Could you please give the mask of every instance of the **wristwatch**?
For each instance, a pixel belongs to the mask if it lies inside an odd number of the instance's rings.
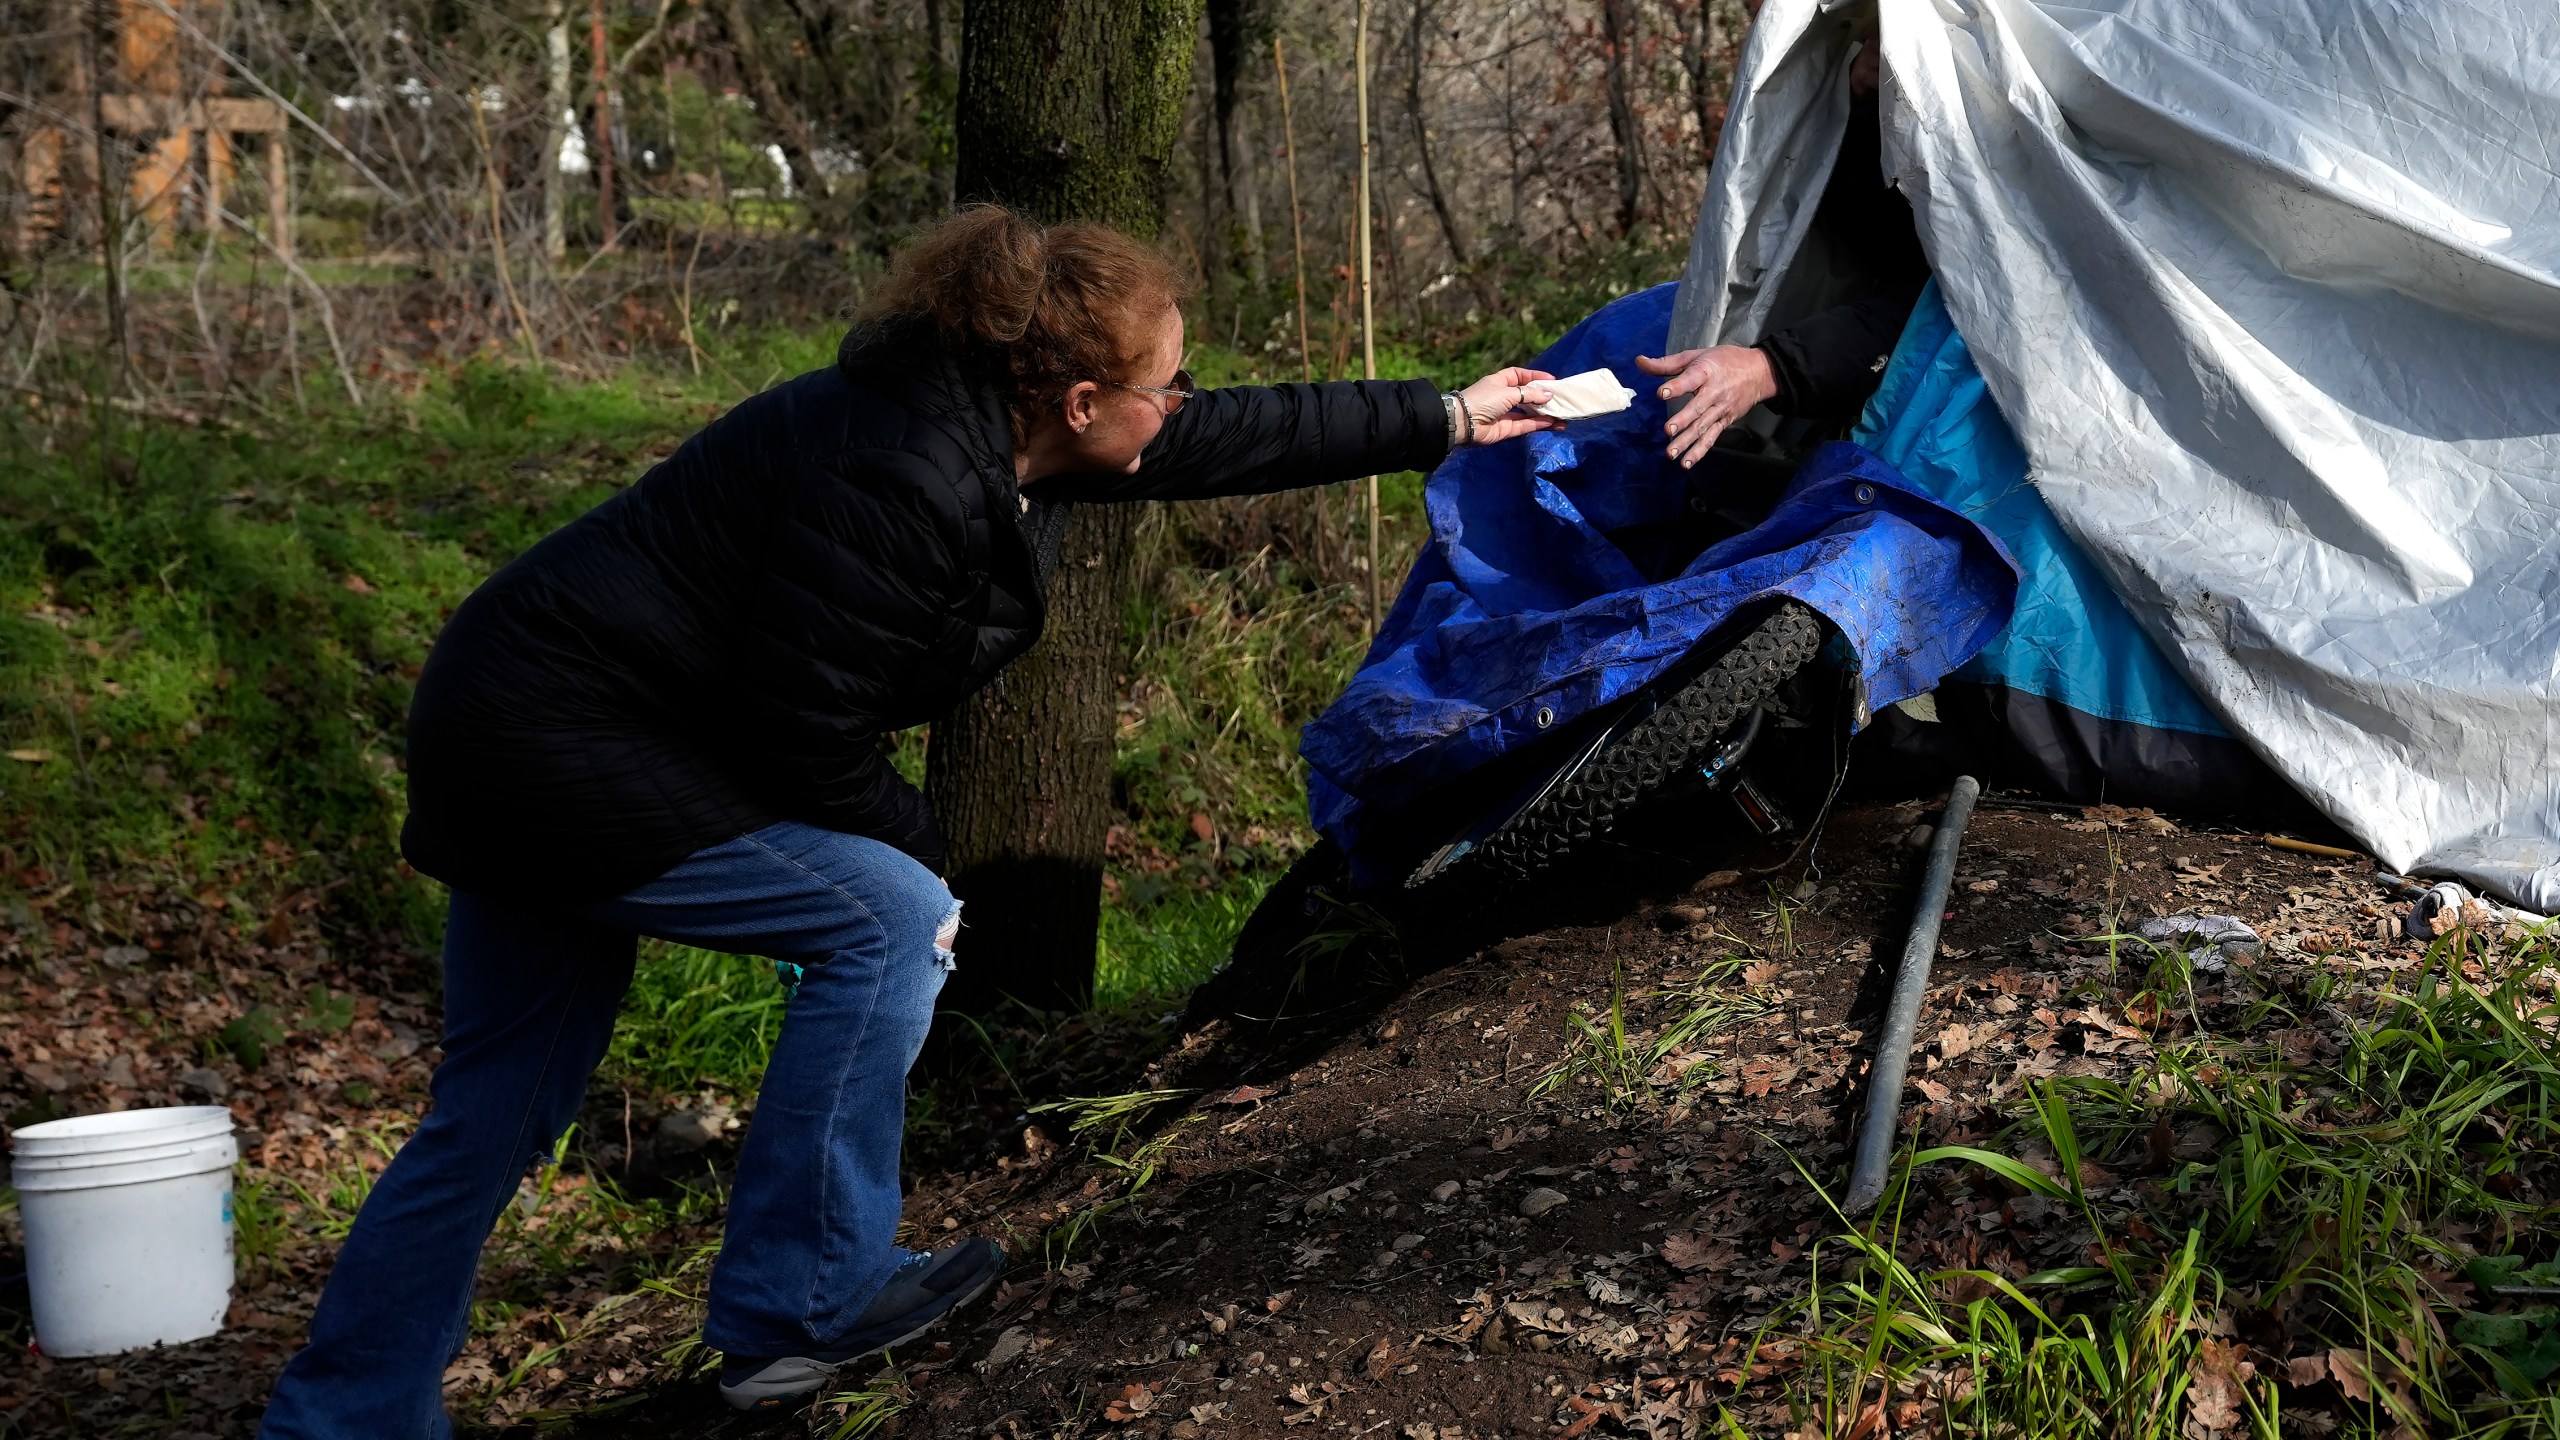
[[[1448,428],[1447,441],[1449,448],[1454,449],[1463,443],[1471,443],[1475,430],[1474,419],[1462,396],[1453,392],[1442,395]]]

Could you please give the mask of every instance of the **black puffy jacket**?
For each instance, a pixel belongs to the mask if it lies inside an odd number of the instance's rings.
[[[939,868],[941,844],[927,805],[881,754],[882,733],[932,720],[1031,646],[1044,624],[1044,584],[1072,503],[1252,494],[1435,465],[1445,456],[1446,422],[1434,388],[1424,381],[1242,387],[1203,392],[1169,419],[1134,474],[1054,476],[1017,491],[1009,424],[992,367],[914,328],[849,335],[837,362],[739,404],[625,491],[543,540],[480,587],[457,609],[428,656],[409,715],[407,857],[419,870],[464,890],[558,903],[595,901],[633,888],[695,851],[787,818],[882,839]]]

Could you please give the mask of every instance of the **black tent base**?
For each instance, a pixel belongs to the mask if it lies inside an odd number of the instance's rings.
[[[2237,737],[2205,735],[2106,719],[2046,698],[2000,686],[1950,682],[1933,692],[1937,721],[1923,721],[1894,706],[1881,711],[1857,740],[1845,793],[1867,798],[1941,792],[1962,773],[1980,776],[1987,789],[2027,792],[2049,801],[2150,808],[2173,816],[2278,829],[2335,843],[2353,844]]]

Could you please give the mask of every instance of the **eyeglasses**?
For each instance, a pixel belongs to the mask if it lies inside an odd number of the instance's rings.
[[[1179,411],[1197,392],[1196,380],[1187,369],[1177,369],[1172,378],[1173,384],[1169,387],[1159,387],[1119,381],[1110,382],[1114,387],[1164,397],[1169,402],[1163,408],[1167,416]]]

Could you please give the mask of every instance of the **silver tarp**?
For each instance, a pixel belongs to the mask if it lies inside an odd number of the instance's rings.
[[[1886,167],[1912,207],[1947,302],[2051,509],[2214,708],[2284,776],[2393,868],[2457,874],[2541,912],[2560,906],[2560,332],[2560,26],[2537,0],[2087,0],[1881,0]],[[1847,72],[1861,1],[1767,0],[1744,56],[1671,331],[1675,346],[1748,341],[1822,303],[1826,271],[1805,235],[1848,114]]]

